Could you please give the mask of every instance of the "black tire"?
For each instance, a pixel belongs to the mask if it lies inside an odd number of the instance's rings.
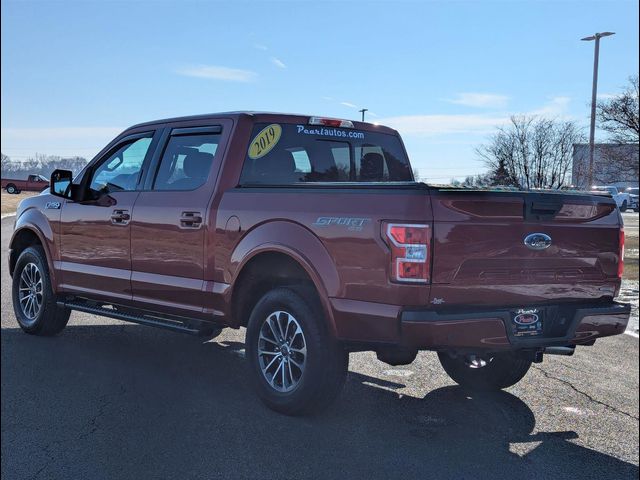
[[[527,374],[532,362],[520,357],[513,353],[507,353],[495,354],[485,366],[477,368],[471,368],[463,356],[452,357],[447,352],[439,352],[438,357],[445,371],[449,377],[461,386],[470,390],[485,391],[494,391],[506,388],[516,384]]]
[[[11,194],[15,194],[19,193],[17,189],[14,184],[8,184],[6,187],[6,189],[7,193]]]
[[[620,207],[620,211],[625,213],[628,207],[627,201],[625,200]]]
[[[70,314],[70,310],[56,305],[56,297],[53,293],[45,254],[42,246],[33,246],[24,250],[17,260],[12,280],[12,298],[15,315],[22,330],[29,334],[44,336],[54,336],[63,330],[67,324]],[[27,274],[23,277],[24,270],[29,268],[33,276],[38,278],[33,270],[34,266],[37,270],[41,283],[39,291],[40,305],[36,312],[35,307],[31,310],[26,306],[30,301],[21,301],[21,288],[25,289]],[[34,292],[38,291],[38,287],[34,287]]]
[[[348,353],[339,342],[330,335],[321,308],[313,298],[302,290],[296,291],[290,288],[276,288],[264,295],[256,304],[249,318],[246,336],[246,351],[253,385],[259,397],[271,409],[287,415],[307,415],[317,413],[327,408],[337,397],[344,383],[348,369]],[[284,354],[285,349],[273,345],[274,351],[267,355],[259,354],[261,342],[263,350],[270,344],[261,339],[261,332],[268,332],[268,320],[276,318],[280,321],[284,317],[284,325],[292,317],[302,332],[302,340],[291,340],[305,343],[306,350],[305,357],[296,357],[293,349]],[[273,355],[286,356],[284,364],[288,365],[289,357],[303,364],[304,370],[289,367],[289,385],[292,391],[279,391],[276,378],[279,377],[277,369],[269,382],[267,376],[274,371],[266,369],[264,374],[262,368]],[[293,380],[293,374],[300,374],[297,384]],[[279,317],[274,317],[274,312],[285,312]],[[286,383],[283,377],[280,387]],[[272,366],[279,368],[279,362]],[[286,370],[283,364],[281,373]]]

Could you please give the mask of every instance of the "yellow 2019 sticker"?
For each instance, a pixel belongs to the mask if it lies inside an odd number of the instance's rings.
[[[278,124],[272,124],[267,126],[259,132],[251,142],[249,148],[248,154],[250,159],[257,159],[263,157],[273,149],[278,142],[281,136],[282,130],[281,126]]]

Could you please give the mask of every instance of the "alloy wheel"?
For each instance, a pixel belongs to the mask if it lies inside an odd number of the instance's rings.
[[[304,374],[307,357],[306,340],[300,324],[292,314],[284,311],[276,311],[267,316],[261,327],[258,342],[258,353],[259,365],[264,377],[272,388],[279,392],[288,393],[295,390]]]
[[[42,275],[38,267],[35,263],[27,263],[23,269],[20,275],[18,298],[22,312],[29,322],[34,323],[42,307],[43,297],[43,282]]]

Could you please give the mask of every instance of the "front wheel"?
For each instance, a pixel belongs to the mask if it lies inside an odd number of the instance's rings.
[[[30,334],[45,336],[55,335],[64,329],[70,316],[70,309],[58,306],[52,288],[45,254],[41,246],[33,246],[24,250],[17,260],[12,279],[12,297],[15,316],[22,330]]]
[[[246,351],[254,387],[261,400],[271,409],[287,415],[304,415],[318,412],[329,406],[338,395],[344,383],[348,367],[348,353],[329,333],[320,307],[311,295],[285,288],[276,288],[264,295],[254,308],[249,319],[246,336]]]
[[[438,357],[445,371],[451,379],[463,387],[472,390],[488,391],[504,389],[517,383],[527,374],[532,362],[512,353],[502,353],[489,356],[477,356],[473,355],[453,357],[445,352],[439,352]]]

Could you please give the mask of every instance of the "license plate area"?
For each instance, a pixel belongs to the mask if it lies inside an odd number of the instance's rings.
[[[515,337],[529,337],[542,335],[544,330],[544,311],[539,308],[525,308],[527,307],[515,310],[511,312],[511,324],[512,332]]]

